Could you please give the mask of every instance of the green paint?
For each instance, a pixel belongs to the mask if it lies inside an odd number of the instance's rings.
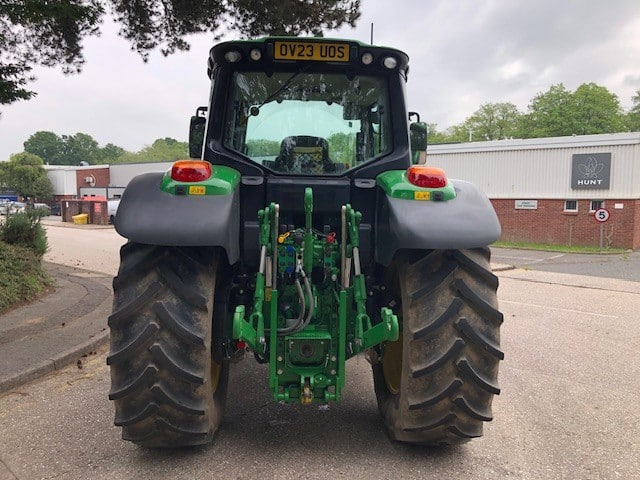
[[[225,195],[230,194],[237,188],[240,181],[241,174],[236,170],[227,166],[217,165],[212,165],[212,174],[210,178],[201,182],[177,182],[171,178],[171,172],[169,169],[163,176],[160,187],[162,191],[175,195],[177,187],[184,187],[185,195],[190,195],[189,191],[189,187],[196,186],[204,187],[204,194],[196,195],[191,196]]]
[[[261,245],[271,252],[277,252],[278,282],[273,288],[266,288],[264,274],[260,272],[256,275],[254,296],[249,321],[245,320],[245,306],[237,306],[233,322],[233,338],[245,341],[250,348],[269,360],[269,386],[276,401],[304,403],[338,401],[345,383],[345,363],[347,358],[383,342],[398,339],[398,319],[388,308],[383,308],[374,327],[366,307],[367,292],[364,274],[353,275],[352,285],[343,289],[340,285],[341,246],[334,237],[314,232],[312,223],[313,197],[311,189],[305,189],[305,226],[279,235],[276,243],[272,234],[275,228],[275,203],[259,211]],[[347,230],[347,250],[350,256],[358,244],[358,228],[362,215],[346,204]],[[311,299],[306,292],[302,304],[295,283],[296,278],[303,284],[305,276],[309,282],[313,270],[315,281],[311,286]],[[308,324],[298,323],[299,318],[306,319],[312,305],[314,310]],[[269,330],[266,339],[265,325]],[[298,324],[298,329],[290,329]]]
[[[399,198],[418,201],[426,201],[424,200],[415,200],[415,192],[431,192],[431,197],[433,202],[433,192],[442,192],[443,197],[441,201],[448,201],[456,198],[455,190],[450,180],[444,188],[426,188],[415,186],[408,181],[406,171],[404,170],[390,170],[377,176],[376,180],[378,185],[383,189],[388,196],[395,198]]]

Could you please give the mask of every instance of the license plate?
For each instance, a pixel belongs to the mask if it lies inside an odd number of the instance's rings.
[[[349,62],[349,45],[344,43],[326,43],[304,42],[275,42],[274,49],[274,58],[277,60],[300,60],[315,61],[338,62]]]
[[[204,186],[189,186],[189,194],[192,195],[205,195],[206,193],[206,187]]]

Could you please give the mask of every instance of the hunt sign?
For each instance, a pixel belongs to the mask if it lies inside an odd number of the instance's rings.
[[[610,189],[611,153],[593,153],[591,154],[574,154],[572,157],[571,189]]]

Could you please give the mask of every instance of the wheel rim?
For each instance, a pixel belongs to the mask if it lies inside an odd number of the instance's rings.
[[[385,345],[382,362],[383,372],[386,385],[390,392],[395,395],[399,392],[400,388],[402,371],[402,355],[403,347],[401,337],[397,340],[392,342],[387,342]]]

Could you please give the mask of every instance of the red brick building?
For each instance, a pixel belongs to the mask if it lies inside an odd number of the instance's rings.
[[[640,249],[640,133],[631,133],[480,142],[428,146],[426,163],[444,168],[450,178],[459,178],[476,184],[487,193],[495,208],[502,226],[502,240],[507,241],[570,245],[599,245],[635,249]],[[601,223],[596,221],[594,214],[598,208],[605,208],[609,214],[608,221]]]

